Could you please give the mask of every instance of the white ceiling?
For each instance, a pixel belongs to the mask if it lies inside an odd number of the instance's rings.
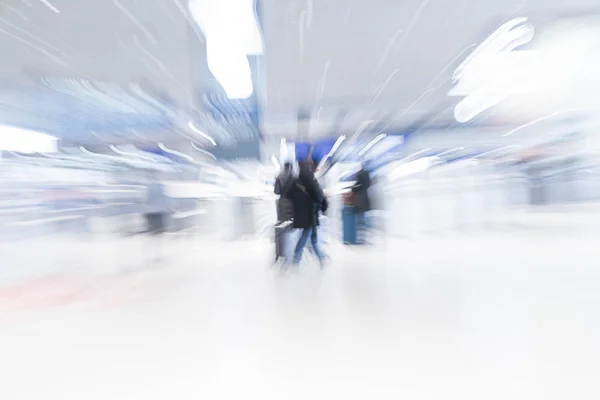
[[[540,24],[566,14],[586,12],[600,7],[598,0],[504,0],[422,0],[414,1],[374,0],[308,0],[297,1],[263,0],[262,14],[266,45],[267,77],[266,92],[268,96],[265,108],[265,132],[273,134],[288,134],[296,130],[294,118],[299,107],[312,111],[311,132],[316,135],[327,134],[334,119],[340,109],[347,110],[354,120],[344,124],[343,130],[357,130],[366,119],[389,121],[383,124],[402,128],[428,115],[435,115],[449,108],[451,100],[447,98],[452,72],[471,50],[504,21],[517,16],[525,16]],[[445,120],[445,114],[438,119]]]
[[[600,10],[597,0],[260,0],[261,18],[264,32],[266,81],[261,91],[263,99],[263,130],[266,135],[293,136],[297,130],[296,116],[299,109],[306,109],[311,116],[310,134],[329,135],[336,120],[344,120],[338,131],[353,131],[362,126],[366,120],[372,120],[371,127],[385,126],[402,128],[429,115],[435,116],[452,106],[447,94],[453,69],[471,50],[503,21],[516,16],[527,16],[540,23],[565,14]],[[113,0],[91,1],[53,0],[4,0],[0,6],[0,48],[3,58],[0,68],[0,84],[7,88],[29,83],[28,74],[32,72],[65,77],[85,77],[101,81],[123,83],[147,79],[155,87],[183,105],[190,104],[193,94],[190,61],[196,56],[188,42],[190,18],[185,0]],[[441,114],[436,119],[444,122],[448,115]]]
[[[177,6],[179,0],[114,0],[92,1],[50,0],[3,0],[0,6],[0,49],[3,55],[0,67],[0,82],[4,87],[24,85],[31,82],[30,75],[45,75],[61,77],[86,78],[103,82],[113,82],[122,84],[147,80],[162,91],[186,105],[190,99],[188,48],[188,15],[184,15]],[[47,4],[60,12],[54,12]]]

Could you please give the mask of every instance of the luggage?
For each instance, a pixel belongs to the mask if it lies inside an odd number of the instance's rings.
[[[278,261],[281,257],[285,260],[290,260],[292,257],[293,248],[292,243],[292,239],[293,225],[292,221],[285,221],[275,225],[275,261]]]
[[[342,220],[343,244],[357,244],[357,231],[356,216],[355,212],[354,207],[350,206],[345,206],[342,210]]]
[[[343,194],[343,198],[342,196],[344,206],[346,206],[350,207],[354,205],[354,193],[350,191]]]

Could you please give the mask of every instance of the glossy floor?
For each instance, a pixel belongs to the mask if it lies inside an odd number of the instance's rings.
[[[0,245],[4,259],[0,273],[0,399],[237,399],[241,398],[284,399],[354,398],[366,399],[599,399],[597,378],[600,374],[600,266],[597,234],[593,230],[543,225],[535,224],[433,238],[379,240],[374,247],[351,249],[336,245],[327,246],[333,261],[322,272],[309,256],[298,273],[270,268],[273,246],[265,241],[213,242],[196,238],[166,238],[163,264],[152,264],[157,244],[138,237],[116,240],[61,237]]]

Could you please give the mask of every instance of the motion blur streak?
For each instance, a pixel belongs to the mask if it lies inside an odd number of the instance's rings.
[[[58,14],[60,13],[60,9],[59,11],[50,1],[46,0],[40,0],[40,2],[49,8],[49,9]]]
[[[216,142],[209,136],[208,135],[197,128],[195,126],[193,123],[189,122],[188,125],[194,132],[200,135],[213,144],[213,146],[216,146]]]
[[[0,3],[0,332],[0,400],[128,400],[231,399],[292,400],[323,399],[598,400],[600,368],[600,271],[597,254],[600,231],[600,17],[597,0],[465,1],[429,0],[114,0],[110,1],[6,0]]]

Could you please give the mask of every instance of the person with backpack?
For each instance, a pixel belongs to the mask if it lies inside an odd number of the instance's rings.
[[[299,265],[305,248],[310,237],[312,248],[319,261],[322,268],[327,258],[320,248],[318,241],[317,227],[319,226],[319,213],[327,210],[328,204],[322,189],[317,180],[312,169],[309,161],[304,161],[299,164],[299,174],[289,189],[288,196],[292,201],[294,213],[293,228],[302,230],[294,252],[293,265]]]

